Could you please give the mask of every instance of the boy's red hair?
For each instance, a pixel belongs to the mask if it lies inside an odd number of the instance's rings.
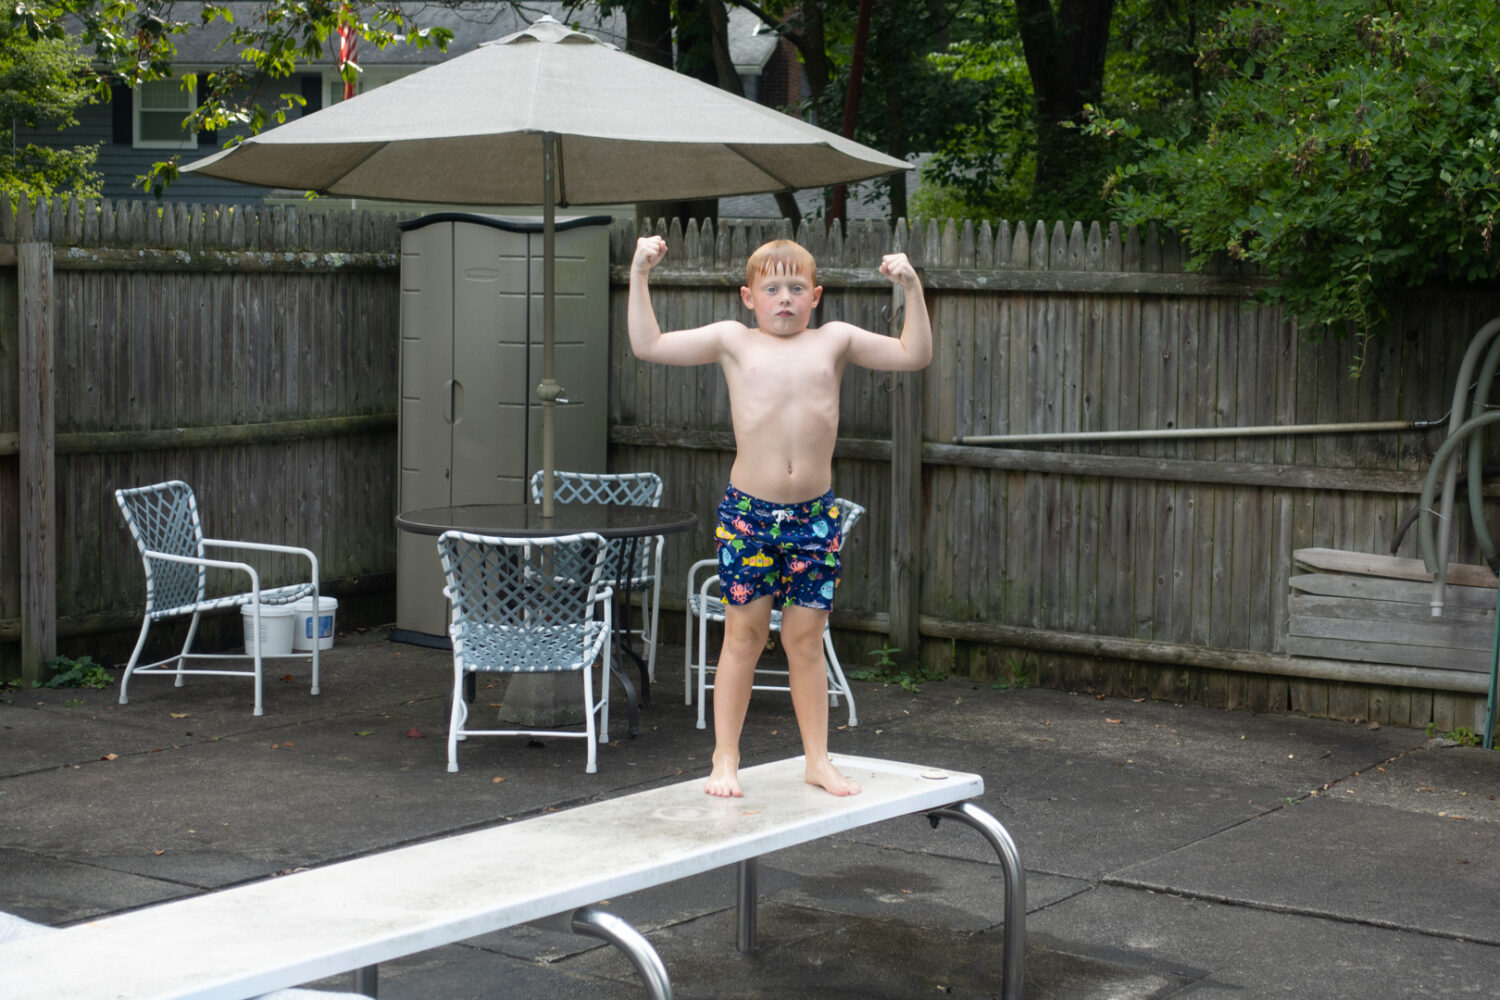
[[[806,275],[812,285],[816,285],[816,265],[814,257],[806,248],[791,240],[774,240],[759,247],[749,257],[746,267],[746,287],[753,287],[757,278],[770,274]]]

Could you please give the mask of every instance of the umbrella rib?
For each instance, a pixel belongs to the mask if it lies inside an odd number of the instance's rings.
[[[739,145],[731,143],[725,143],[726,148],[778,183],[780,187],[775,190],[784,191],[792,191],[796,188],[786,179],[769,170],[758,161],[746,153]]]
[[[333,186],[353,173],[366,162],[389,146],[390,142],[379,142],[370,151],[353,163],[346,169],[326,188],[317,189],[320,193],[327,194],[331,193]]]

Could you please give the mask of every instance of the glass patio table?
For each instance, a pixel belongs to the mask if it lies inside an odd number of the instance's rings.
[[[395,518],[399,530],[437,536],[450,529],[491,536],[536,537],[594,532],[608,540],[620,540],[605,575],[622,610],[616,628],[617,647],[635,661],[639,673],[640,694],[622,668],[622,657],[612,658],[612,669],[627,695],[630,736],[638,735],[640,706],[649,704],[649,677],[645,661],[630,643],[630,605],[628,588],[641,541],[655,536],[687,532],[698,520],[692,512],[670,508],[623,504],[574,503],[556,504],[552,516],[543,517],[541,504],[526,504],[478,504],[428,508],[403,512]]]

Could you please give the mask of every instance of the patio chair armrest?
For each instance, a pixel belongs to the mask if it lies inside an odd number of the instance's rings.
[[[150,550],[142,550],[142,555],[149,559],[180,563],[190,565],[244,572],[250,577],[252,591],[258,594],[261,590],[258,573],[254,567],[247,563],[237,561],[188,556]]]
[[[718,559],[714,559],[705,559],[694,562],[689,569],[687,579],[687,589],[690,594],[699,588],[698,575],[705,568],[713,567],[715,572],[710,574],[710,578],[717,578]]]
[[[312,581],[315,585],[318,580],[318,564],[317,555],[307,548],[273,543],[265,543],[235,540],[227,540],[204,538],[201,543],[206,547],[211,546],[220,548],[243,549],[304,556],[311,563]]]
[[[710,599],[709,592],[711,588],[717,585],[721,586],[721,582],[720,577],[716,574],[712,574],[704,577],[698,591],[700,598],[700,602],[699,606],[706,613]],[[722,603],[722,596],[720,600]]]

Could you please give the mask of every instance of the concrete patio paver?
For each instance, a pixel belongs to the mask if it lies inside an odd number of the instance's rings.
[[[1013,834],[1029,874],[1027,997],[1064,999],[1192,996],[1360,998],[1493,996],[1500,974],[1500,755],[1406,730],[981,685],[952,679],[910,690],[857,681],[861,726],[834,730],[833,751],[980,772],[988,789],[981,803]],[[379,631],[343,637],[325,656],[323,695],[308,695],[303,664],[268,679],[265,717],[252,717],[246,681],[191,677],[181,690],[159,677],[134,682],[129,706],[114,706],[115,691],[16,691],[0,715],[0,908],[55,926],[706,774],[711,740],[682,701],[679,648],[668,647],[639,738],[625,738],[622,705],[591,777],[576,741],[474,738],[460,749],[460,773],[446,773],[445,719],[452,664],[447,653],[391,642]],[[663,955],[678,997],[998,997],[1003,879],[989,846],[963,826],[907,817],[766,856],[761,863],[760,951],[747,957],[734,950],[734,873],[716,872],[607,903],[637,925]],[[510,996],[639,997],[642,991],[626,959],[595,940],[519,927],[381,966],[381,995],[391,1000]],[[757,694],[742,743],[746,765],[797,754],[796,724],[785,696]],[[480,690],[481,711],[503,699],[500,683]]]

